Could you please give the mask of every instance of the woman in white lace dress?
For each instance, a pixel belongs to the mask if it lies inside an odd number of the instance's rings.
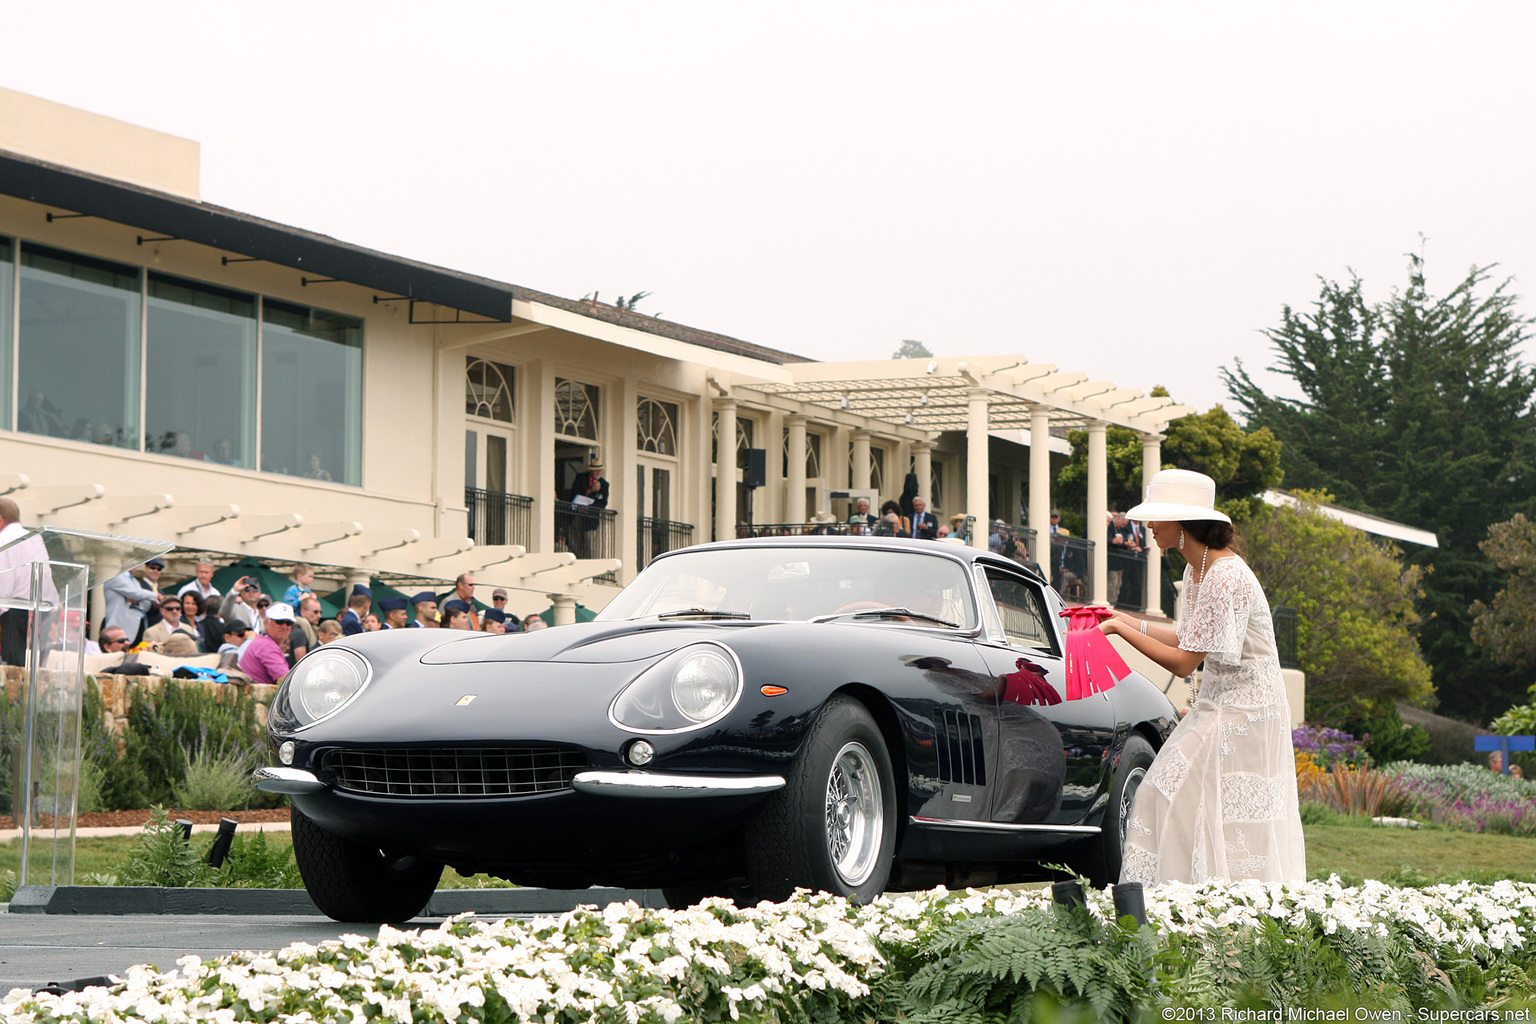
[[[1233,548],[1236,538],[1228,517],[1214,509],[1215,484],[1208,476],[1179,469],[1158,472],[1147,488],[1147,500],[1126,513],[1129,518],[1146,521],[1159,547],[1179,549],[1187,561],[1176,629],[1150,624],[1120,613],[1100,626],[1105,633],[1120,636],[1164,669],[1185,677],[1204,661],[1203,678],[1189,710],[1163,747],[1137,792],[1129,820],[1121,879],[1151,885],[1167,881],[1199,883],[1210,879],[1305,880],[1304,838],[1299,813],[1289,712],[1267,600],[1254,574]]]

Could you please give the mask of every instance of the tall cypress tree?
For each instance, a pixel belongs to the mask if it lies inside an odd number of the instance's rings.
[[[1367,304],[1358,277],[1345,284],[1322,280],[1321,296],[1309,311],[1283,308],[1281,327],[1266,332],[1279,358],[1273,370],[1294,379],[1303,397],[1289,400],[1266,391],[1238,364],[1222,377],[1250,427],[1267,426],[1282,441],[1281,462],[1287,487],[1331,490],[1339,504],[1436,532],[1440,549],[1409,547],[1408,557],[1427,568],[1421,604],[1420,644],[1432,668],[1442,711],[1485,721],[1522,697],[1528,682],[1495,663],[1471,638],[1471,603],[1491,600],[1499,587],[1497,570],[1478,547],[1492,525],[1536,506],[1536,375],[1518,356],[1532,320],[1518,314],[1507,282],[1485,289],[1489,268],[1475,268],[1443,298],[1428,294],[1421,257],[1411,256],[1408,288],[1383,303]]]

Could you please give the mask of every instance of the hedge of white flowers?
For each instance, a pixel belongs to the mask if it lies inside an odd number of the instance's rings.
[[[239,953],[209,961],[184,956],[173,971],[134,967],[121,985],[54,996],[16,989],[0,1001],[0,1018],[6,1021],[327,1022],[584,1022],[767,1021],[865,1019],[870,992],[895,965],[918,958],[926,941],[960,921],[1037,913],[1050,902],[1050,890],[940,890],[883,898],[866,907],[805,892],[782,904],[740,908],[716,899],[684,911],[643,909],[630,902],[528,920],[477,920],[465,915],[421,931],[382,927],[375,938],[351,935],[317,945],[297,943],[275,953]],[[1399,889],[1373,882],[1353,889],[1333,879],[1324,883],[1165,885],[1145,893],[1150,930],[1169,938],[1242,935],[1271,921],[1320,933],[1411,934],[1428,953],[1489,961],[1536,951],[1536,885],[1509,882]],[[1109,922],[1114,912],[1108,892],[1088,892],[1088,913]]]

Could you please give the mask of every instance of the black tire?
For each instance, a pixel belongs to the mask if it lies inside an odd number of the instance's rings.
[[[1119,881],[1128,822],[1136,794],[1155,758],[1155,753],[1150,743],[1141,734],[1131,733],[1121,749],[1100,834],[1088,842],[1081,854],[1071,864],[1099,888]]]
[[[293,807],[291,814],[293,852],[307,891],[317,908],[336,921],[351,923],[389,923],[406,921],[416,916],[428,903],[444,870],[441,863],[415,857],[388,857],[383,850],[335,836]]]
[[[773,796],[750,824],[746,836],[751,898],[781,901],[790,897],[797,886],[866,902],[884,892],[891,873],[896,837],[897,792],[890,759],[882,733],[866,708],[851,697],[835,696],[819,710],[787,775],[787,785]]]

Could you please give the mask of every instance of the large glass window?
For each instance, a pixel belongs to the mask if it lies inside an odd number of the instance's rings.
[[[362,322],[355,318],[266,299],[263,308],[261,375],[261,468],[266,471],[357,485],[360,481],[362,413]]]
[[[254,468],[257,331],[257,302],[255,296],[151,272],[148,284],[146,451]]]
[[[646,398],[640,398],[637,409],[637,448],[642,451],[671,456],[677,456],[677,429],[679,410],[678,404]]]
[[[13,425],[10,381],[13,358],[12,350],[14,263],[14,241],[0,235],[0,428],[9,429]]]
[[[506,423],[513,423],[515,418],[514,391],[515,371],[513,367],[470,355],[467,359],[466,386],[466,414],[495,420]]]
[[[25,432],[78,439],[137,449],[139,444],[141,357],[141,275],[137,268],[27,243],[21,250],[18,429]]]

